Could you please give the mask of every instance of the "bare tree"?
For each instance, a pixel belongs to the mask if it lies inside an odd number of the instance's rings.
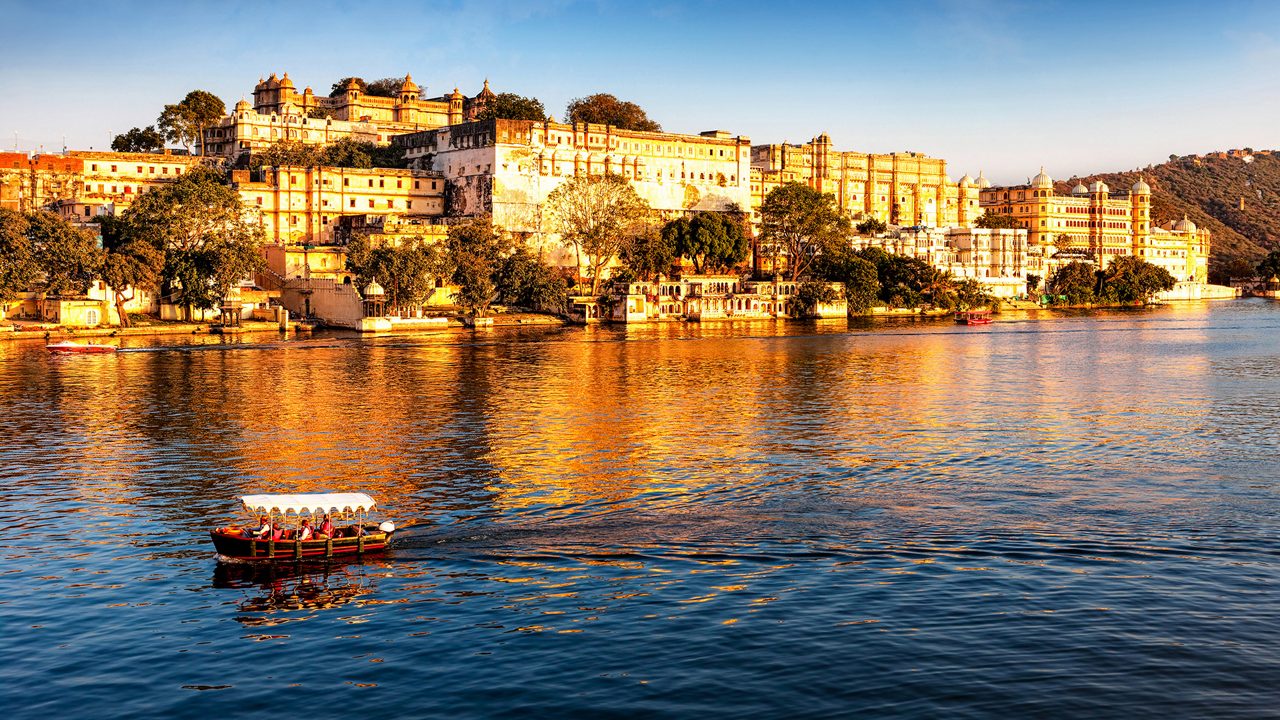
[[[598,176],[576,176],[557,188],[547,197],[546,210],[551,225],[575,251],[580,280],[584,258],[591,278],[591,295],[598,293],[601,273],[617,255],[624,242],[643,230],[653,211],[648,203],[638,195],[628,180],[615,173]]]

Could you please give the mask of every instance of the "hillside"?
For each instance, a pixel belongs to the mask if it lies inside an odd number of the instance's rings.
[[[1126,191],[1141,175],[1152,188],[1152,215],[1156,225],[1186,216],[1212,232],[1210,275],[1221,281],[1227,276],[1252,274],[1252,266],[1269,251],[1280,247],[1280,151],[1232,152],[1171,158],[1168,162],[1129,172],[1103,173],[1057,182],[1058,191],[1066,193],[1079,181],[1103,180],[1116,192]]]

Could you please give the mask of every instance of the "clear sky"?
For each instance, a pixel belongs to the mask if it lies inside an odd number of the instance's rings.
[[[260,76],[288,71],[297,84],[325,94],[337,78],[356,74],[369,80],[410,72],[428,95],[478,91],[487,76],[495,91],[537,96],[558,119],[571,98],[602,91],[639,103],[670,132],[722,129],[750,136],[754,143],[803,142],[825,130],[839,149],[881,152],[912,150],[947,159],[952,178],[984,169],[995,182],[1022,182],[1043,164],[1053,176],[1140,167],[1178,155],[1237,147],[1280,148],[1280,0],[1167,0],[1163,2],[1020,0],[928,0],[834,3],[671,0],[372,2],[65,3],[0,0],[0,149],[48,150],[106,148],[113,133],[153,123],[162,106],[197,88],[212,91],[230,106],[250,93]]]

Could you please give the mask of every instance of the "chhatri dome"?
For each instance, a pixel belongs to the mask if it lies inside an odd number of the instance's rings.
[[[401,93],[412,92],[419,92],[420,90],[419,86],[412,81],[411,74],[406,74],[405,78],[401,85],[399,90]]]
[[[980,170],[979,175],[976,180],[977,187],[981,189],[987,189],[991,187],[992,183],[986,178],[985,179],[984,171]]]
[[[1097,180],[1090,184],[1088,188],[1088,192],[1093,193],[1110,193],[1109,186],[1104,182]]]
[[[383,287],[375,281],[377,280],[373,278],[365,288],[363,293],[365,298],[381,297],[385,296],[385,291]]]
[[[235,112],[249,112],[252,108],[251,104],[245,99],[242,98],[235,106]]]
[[[958,183],[960,187],[971,187],[973,180],[967,173],[962,176]]]
[[[1072,195],[1087,195],[1089,191],[1087,187],[1081,182],[1078,182],[1075,186],[1071,191]]]
[[[1191,233],[1196,232],[1197,228],[1196,224],[1188,219],[1184,213],[1182,220],[1175,222],[1172,228],[1175,231]]]
[[[1135,194],[1150,194],[1151,190],[1150,186],[1140,176],[1138,180],[1131,188],[1131,192]]]
[[[1040,172],[1031,179],[1031,187],[1041,189],[1053,189],[1053,181],[1051,177],[1046,174],[1043,166],[1041,166]]]

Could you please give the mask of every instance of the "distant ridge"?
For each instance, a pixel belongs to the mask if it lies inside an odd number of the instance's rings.
[[[1231,275],[1253,275],[1252,267],[1269,251],[1280,247],[1280,151],[1244,149],[1214,152],[1202,155],[1172,156],[1168,162],[1129,172],[1102,173],[1056,182],[1057,190],[1065,194],[1078,182],[1104,181],[1116,192],[1127,192],[1140,176],[1152,187],[1152,218],[1156,225],[1185,216],[1212,232],[1210,278],[1220,281]]]

